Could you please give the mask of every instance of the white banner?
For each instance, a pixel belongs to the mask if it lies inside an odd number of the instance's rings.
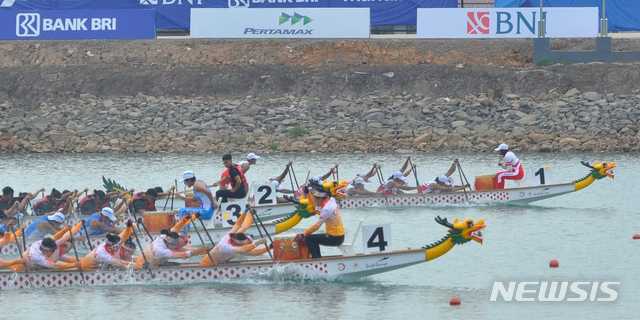
[[[538,22],[540,18],[540,8],[535,8],[419,8],[417,15],[417,38],[534,38],[538,36]],[[598,7],[584,7],[566,8],[554,7],[542,9],[546,19],[546,37],[555,38],[570,38],[597,37],[599,29]]]
[[[369,8],[259,8],[255,9],[201,8],[191,8],[191,37],[198,38],[368,38],[370,34],[370,17]]]

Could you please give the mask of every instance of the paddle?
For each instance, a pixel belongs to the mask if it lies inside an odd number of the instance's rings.
[[[205,225],[200,216],[198,214],[198,217],[197,217],[200,223],[212,246],[215,246],[215,244]]]
[[[201,243],[201,244],[206,246],[203,238],[198,230],[197,226],[192,218],[191,217],[190,221],[193,226],[194,230],[196,233]],[[214,262],[214,261],[210,253],[210,250],[207,250],[207,255],[212,263]],[[199,213],[197,216],[199,220]],[[206,228],[204,228],[205,230],[206,232]],[[212,244],[213,246],[213,241]]]
[[[73,234],[70,227],[68,231],[70,236],[70,238],[69,239],[73,249],[76,260],[78,263],[78,268],[81,275],[83,285],[87,285],[86,284],[85,276],[80,263],[79,257],[75,244],[73,237]]]
[[[289,167],[289,171],[288,174],[290,182],[291,188],[292,191],[298,190],[297,189],[294,185],[293,175],[291,173],[292,167]],[[297,186],[297,182],[296,180],[296,184]]]
[[[273,238],[272,240],[271,236],[267,230],[258,214],[257,214],[253,208],[250,208],[252,214],[254,218],[259,224],[265,232],[266,235],[270,242],[271,243],[273,243]],[[258,229],[259,231],[259,228]],[[271,256],[271,253],[270,254]]]
[[[25,272],[28,273],[29,271],[28,265],[24,259],[23,252],[23,250],[20,245],[15,231],[13,227],[14,226],[10,226],[10,230],[12,233],[14,237],[14,240],[19,252],[20,257],[24,264],[25,268]],[[25,238],[24,234],[24,230],[23,232],[23,245],[25,245],[24,248],[26,251],[26,244],[24,238]]]
[[[293,167],[293,166],[292,162],[291,165],[289,169],[290,170],[289,174],[292,175],[293,175],[294,181],[295,181],[296,189],[293,189],[294,191],[298,189],[299,189],[299,185],[295,171]]]
[[[140,249],[142,257],[143,257],[144,263],[143,267],[148,270],[148,271],[150,274],[152,279],[155,278],[153,273],[150,267],[150,265],[148,261],[144,252],[144,248],[142,246],[135,228],[133,228],[132,231],[137,244]]]
[[[466,178],[465,176],[463,181],[463,173],[461,167],[459,163],[460,162],[456,162],[461,182],[464,186],[463,185],[463,190],[465,197],[466,201],[469,202],[468,194],[466,188],[467,190],[468,180],[466,184],[465,182]]]
[[[138,218],[135,209],[132,213],[137,223],[137,225],[142,225],[143,229],[151,241],[153,241],[153,238],[143,222],[142,218]],[[139,229],[139,226],[138,227]]]
[[[337,181],[341,180],[339,178],[339,167],[337,163],[335,166],[336,177],[336,181]]]
[[[171,209],[173,212],[174,206],[174,200],[177,190],[177,179],[174,179],[174,188],[171,197]]]
[[[410,158],[409,157],[409,162],[412,168],[412,169],[416,183],[416,190],[419,192],[417,193],[421,193],[419,188],[420,186],[417,174],[417,166],[412,162]]]
[[[88,245],[91,251],[92,249],[93,251],[93,246],[89,235],[88,230],[87,228],[84,220],[81,220],[81,225],[86,237]]]
[[[256,227],[259,233],[261,240],[264,236],[260,227],[258,224],[258,218],[256,213],[254,209],[250,208],[247,206],[249,211],[250,211],[254,219],[254,224]],[[265,241],[265,246],[269,255],[271,257],[272,261],[274,257],[269,249],[269,247]],[[271,240],[271,238],[267,230],[265,228],[265,233],[267,234],[269,239]],[[264,228],[264,227],[261,222],[262,228]],[[273,243],[272,240],[271,243]]]

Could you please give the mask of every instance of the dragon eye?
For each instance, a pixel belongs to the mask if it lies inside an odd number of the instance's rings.
[[[474,225],[473,221],[469,220],[468,222],[467,220],[467,225],[468,227],[472,227]]]

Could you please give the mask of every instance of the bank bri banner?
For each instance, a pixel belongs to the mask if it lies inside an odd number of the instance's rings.
[[[458,6],[458,0],[0,0],[0,12],[4,9],[35,10],[101,9],[156,9],[156,22],[159,29],[173,29],[188,30],[190,25],[190,8],[197,8],[370,8],[372,26],[396,25],[416,25],[416,8],[453,8]]]
[[[457,9],[418,9],[417,38],[533,38],[538,37],[538,23],[540,19],[540,10],[536,8],[461,8]],[[543,13],[546,18],[546,36],[553,38],[570,38],[597,37],[599,30],[598,8],[544,8]]]
[[[368,8],[307,8],[251,9],[192,9],[191,16],[191,36],[195,38],[370,38],[370,14]]]
[[[48,10],[36,11],[0,10],[0,40],[67,40],[90,39],[153,39],[156,35],[155,14],[153,10]]]

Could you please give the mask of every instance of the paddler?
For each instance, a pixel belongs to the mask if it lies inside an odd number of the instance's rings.
[[[97,212],[93,213],[88,218],[83,219],[88,233],[91,237],[99,236],[103,235],[107,233],[119,233],[120,229],[116,227],[117,219],[112,208],[106,207]]]
[[[222,199],[222,202],[226,202],[228,198],[238,199],[242,199],[246,197],[248,190],[248,182],[242,168],[238,165],[233,163],[231,154],[226,154],[222,156],[223,163],[225,168],[221,174],[221,178],[219,182],[219,188],[216,192],[215,199]]]
[[[176,232],[164,229],[163,229],[160,236],[156,237],[151,244],[149,244],[143,249],[144,254],[136,257],[136,268],[139,269],[144,268],[145,258],[150,267],[157,267],[167,263],[170,259],[186,259],[195,256],[206,254],[208,248],[204,247],[196,249],[190,250],[181,247],[181,236]]]
[[[38,268],[64,270],[78,267],[79,263],[75,258],[60,252],[60,246],[68,241],[68,238],[62,238],[58,240],[48,237],[47,237],[42,240],[37,241],[32,244],[27,251],[25,257],[26,263],[29,269]]]
[[[65,215],[59,211],[55,213],[48,216],[41,216],[34,219],[26,228],[24,232],[24,235],[28,241],[42,240],[47,234],[53,234],[57,232],[63,228],[63,224],[65,220]]]
[[[504,189],[505,185],[505,180],[514,180],[516,181],[524,179],[525,175],[525,171],[523,165],[514,152],[510,151],[508,145],[503,143],[493,150],[497,152],[502,156],[501,161],[497,164],[504,169],[497,172],[495,177],[496,181],[495,187],[498,189]]]
[[[377,192],[386,195],[395,195],[404,193],[404,191],[408,191],[417,190],[417,188],[408,186],[408,179],[402,171],[396,171],[386,180],[384,184],[379,187]]]
[[[199,214],[200,217],[205,220],[209,220],[213,217],[214,209],[217,205],[216,199],[215,199],[204,181],[195,179],[196,177],[193,171],[185,171],[182,176],[183,181],[186,187],[192,189],[193,197],[199,205],[198,207],[191,207],[181,208],[178,213],[178,217],[183,218],[195,213]]]
[[[256,164],[257,160],[262,158],[254,153],[250,153],[246,155],[246,160],[240,161],[238,164],[241,168],[243,172],[244,173],[248,172],[251,166]]]
[[[365,187],[365,183],[368,183],[370,178],[371,178],[377,174],[378,165],[374,163],[370,171],[363,175],[357,174],[355,178],[351,181],[346,191],[348,195],[369,195],[374,194],[377,192],[368,191]]]
[[[282,188],[282,184],[284,180],[290,172],[292,164],[291,160],[286,166],[282,173],[277,176],[269,178],[268,181],[273,190],[278,193],[285,194],[292,194],[296,191],[290,189]],[[277,203],[289,203],[285,198],[278,196],[277,199]],[[292,187],[295,188],[295,186]]]
[[[124,242],[128,240],[133,231],[133,225],[131,221],[127,221],[127,228],[125,229],[119,234],[108,233],[106,236],[106,241],[95,248],[93,250],[80,260],[82,270],[94,269],[100,266],[115,266],[121,268],[129,268],[134,265],[131,258],[131,255],[124,254],[125,258],[128,256],[128,259],[122,259],[122,252],[121,247]]]
[[[0,210],[0,248],[6,245],[15,243],[14,233],[10,231],[15,228],[18,223],[18,221],[15,217],[11,216],[7,216],[3,210]],[[19,237],[21,236],[23,230],[15,230],[15,235]]]
[[[310,181],[309,186],[309,191],[313,198],[313,201],[316,205],[316,211],[319,212],[319,220],[313,224],[296,236],[296,240],[304,240],[313,258],[321,258],[320,245],[327,246],[340,246],[344,240],[345,232],[340,211],[336,200],[330,193],[326,191],[322,185],[314,181]],[[313,234],[324,224],[325,226],[325,233],[317,234]]]
[[[453,175],[457,168],[459,163],[458,159],[455,158],[448,171],[443,175],[435,177],[433,181],[428,183],[420,185],[420,192],[427,193],[450,192],[454,192],[462,190],[469,187],[468,185],[456,186],[451,176]]]
[[[204,267],[210,267],[225,264],[238,255],[257,256],[264,254],[269,250],[264,244],[266,239],[261,239],[254,241],[245,233],[253,223],[253,217],[249,210],[240,216],[229,232],[222,237],[221,239],[209,253],[202,258],[200,265]]]
[[[171,192],[175,187],[171,187],[170,192],[165,193],[161,187],[156,187],[154,188],[150,188],[144,192],[135,193],[132,199],[132,209],[138,213],[142,213],[145,211],[157,211],[156,204],[156,200],[169,196]]]
[[[65,190],[62,192],[54,188],[53,188],[50,193],[39,200],[34,204],[33,203],[32,209],[35,215],[46,215],[59,210],[64,209],[65,204],[68,197],[73,194],[69,190]]]
[[[79,200],[79,204],[78,206],[81,214],[86,215],[90,215],[101,210],[101,209],[109,206],[109,199],[107,195],[104,191],[100,190],[94,190],[93,194],[87,195],[83,197]]]

